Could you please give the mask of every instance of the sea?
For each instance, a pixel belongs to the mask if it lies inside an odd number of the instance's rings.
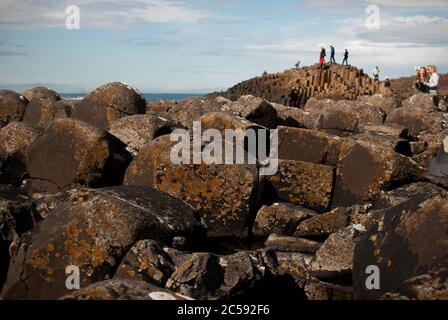
[[[147,102],[158,101],[162,100],[169,101],[178,101],[194,97],[200,97],[204,95],[202,94],[187,94],[181,93],[183,94],[177,93],[145,93],[147,94],[143,94]],[[87,94],[60,94],[62,99],[78,100],[82,100]]]

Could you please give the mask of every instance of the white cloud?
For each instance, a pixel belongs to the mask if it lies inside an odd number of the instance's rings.
[[[49,27],[64,26],[66,17],[65,8],[70,5],[79,5],[81,13],[81,26],[94,27],[121,28],[130,25],[140,23],[190,22],[195,22],[205,18],[207,15],[202,11],[192,7],[185,2],[180,1],[162,0],[127,0],[123,1],[115,0],[63,0],[59,1],[47,0],[38,1],[28,0],[2,0],[0,3],[0,26],[9,28],[14,27],[22,28],[33,27]]]

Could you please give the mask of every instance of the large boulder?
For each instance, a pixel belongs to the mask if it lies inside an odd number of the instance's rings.
[[[113,122],[118,119],[126,116],[146,113],[146,102],[143,96],[135,89],[123,83],[115,82],[104,85],[98,88],[87,96],[78,104],[73,112],[72,117],[79,120],[92,124],[103,129],[108,129]]]
[[[94,187],[117,185],[122,183],[125,171],[132,158],[130,154],[125,150],[125,145],[120,141],[105,131],[94,127],[86,123],[69,119],[56,119],[49,128],[31,144],[28,150],[27,168],[30,178],[31,192],[56,192],[76,184]]]
[[[350,210],[347,208],[337,208],[326,214],[317,215],[309,219],[305,220],[298,225],[293,235],[297,237],[315,237],[328,236],[339,231],[344,229],[348,226],[350,218]]]
[[[311,240],[307,239],[294,237],[284,236],[280,236],[276,234],[271,234],[265,243],[267,250],[271,251],[288,252],[311,253],[315,253],[318,251],[322,244],[321,242]]]
[[[283,105],[272,103],[271,105],[277,110],[276,125],[279,126],[283,126],[301,128],[305,128],[309,127],[308,122],[309,112],[304,111],[304,110],[292,107],[288,107]]]
[[[355,242],[357,234],[355,230],[351,227],[348,227],[329,236],[329,237],[322,245],[311,262],[309,268],[309,272],[314,276],[321,278],[328,278],[343,277],[352,273],[353,269],[353,258],[355,247]]]
[[[430,94],[419,93],[419,94],[414,95],[409,98],[402,101],[402,107],[405,108],[419,108],[427,112],[437,111],[437,107],[434,100],[434,96]]]
[[[123,260],[114,276],[114,279],[128,279],[144,281],[158,286],[164,287],[168,279],[176,269],[175,265],[170,257],[157,242],[150,240],[144,240],[138,242],[132,247]]]
[[[283,127],[278,127],[279,137],[279,159],[300,161],[320,164],[337,165],[337,161],[339,156],[339,149],[341,141],[341,138],[319,131],[306,129]]]
[[[269,181],[275,193],[279,199],[297,204],[317,211],[324,212],[328,210],[331,204],[331,197],[333,192],[334,182],[334,167],[292,160],[280,160],[278,170],[276,174],[268,178]]]
[[[127,145],[127,150],[135,157],[141,149],[147,144],[156,138],[165,134],[169,134],[177,128],[181,128],[182,126],[153,112],[152,114],[128,116],[117,120],[111,124],[109,132]]]
[[[275,233],[281,235],[289,236],[293,234],[299,224],[303,221],[315,216],[317,212],[304,208],[292,203],[275,203],[270,206],[264,205],[257,214],[253,229],[253,234],[257,237],[268,237],[270,234]]]
[[[402,181],[407,181],[412,180],[415,168],[414,165],[410,159],[397,153],[390,149],[369,141],[358,140],[353,144],[349,143],[343,147],[344,151],[338,167],[337,172],[335,191],[333,203],[333,207],[349,207],[353,205],[375,200],[382,190],[384,190],[395,183]]]
[[[444,192],[427,199],[425,195],[416,196],[391,208],[384,210],[362,239],[356,246],[354,260],[354,275],[355,297],[359,299],[380,299],[385,293],[397,290],[407,280],[447,266],[448,259],[448,195]],[[379,281],[380,287],[375,289],[370,288],[366,285],[371,283],[370,279],[373,275]],[[376,275],[369,274],[368,267],[377,267]]]
[[[5,126],[11,122],[20,122],[23,118],[26,108],[28,101],[24,96],[17,93],[13,91],[7,90],[0,90],[0,128]]]
[[[31,102],[32,100],[41,99],[46,99],[54,101],[58,101],[62,99],[61,98],[59,94],[55,91],[51,89],[43,87],[36,87],[31,89],[30,89],[23,92],[23,96],[24,96]]]
[[[31,233],[25,234],[18,249],[11,262],[6,283],[2,295],[8,299],[53,299],[61,297],[69,292],[65,284],[67,278],[66,271],[67,266],[77,266],[80,271],[80,285],[84,288],[90,284],[111,278],[123,258],[137,240],[152,239],[170,245],[175,237],[184,237],[192,241],[198,241],[204,237],[206,229],[191,207],[182,201],[154,189],[137,187],[117,187],[97,190],[87,189],[70,191],[64,194],[65,200],[53,210],[49,216],[34,227]]]
[[[241,117],[252,122],[267,128],[275,128],[276,124],[277,111],[270,103],[263,99],[259,97],[254,97],[249,95],[240,97],[237,101],[224,105],[224,110],[228,110],[237,116]]]
[[[373,94],[375,95],[370,95],[362,96],[358,97],[358,101],[364,102],[380,108],[385,112],[388,113],[395,109],[399,107],[399,105],[397,99],[393,97],[387,97],[381,94]]]
[[[435,133],[439,132],[443,130],[443,122],[442,115],[437,113],[430,113],[419,107],[411,106],[413,107],[404,107],[398,108],[389,113],[386,120],[387,124],[393,123],[398,124],[408,129],[408,134],[412,137],[416,139],[421,132],[428,132]]]
[[[258,171],[256,165],[245,164],[241,165],[199,164],[174,164],[171,159],[171,152],[178,142],[170,142],[170,136],[162,136],[145,146],[131,164],[127,170],[124,183],[130,185],[151,186],[184,200],[197,209],[207,223],[209,237],[222,237],[226,236],[237,237],[242,233],[250,216],[255,217],[258,198],[260,192],[259,185]]]
[[[54,119],[61,118],[67,118],[68,114],[65,106],[58,102],[53,100],[47,99],[34,99],[29,103],[27,107],[23,118],[23,122],[31,125],[37,127],[45,128],[49,126]]]
[[[219,256],[207,253],[197,253],[184,263],[180,265],[168,281],[166,287],[170,290],[197,299],[206,299],[211,300],[235,298],[249,290],[262,280],[267,272],[266,267],[259,253],[255,252],[241,252],[227,256]]]
[[[38,137],[39,131],[36,129],[22,122],[13,122],[0,129],[0,139],[3,143],[0,146],[0,183],[9,183],[19,187],[22,182],[24,174],[27,172],[26,166],[27,158],[27,151],[32,142]]]
[[[120,279],[114,279],[96,283],[76,291],[61,298],[61,300],[70,301],[81,301],[85,300],[104,301],[114,301],[133,300],[131,301],[142,300],[170,301],[173,300],[191,300],[190,298],[176,294],[172,292],[138,280]]]

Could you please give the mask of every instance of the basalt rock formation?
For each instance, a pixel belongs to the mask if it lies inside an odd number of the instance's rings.
[[[29,99],[10,91],[0,91],[0,298],[6,299],[124,300],[252,299],[328,300],[377,299],[447,299],[448,179],[443,165],[447,157],[442,141],[448,136],[448,116],[430,95],[396,89],[401,79],[392,81],[392,88],[373,81],[356,68],[337,65],[296,69],[243,82],[225,93],[173,102],[145,102],[137,91],[121,83],[113,83],[97,89],[80,102],[58,101],[58,94],[39,88],[25,93]],[[210,147],[216,136],[225,136],[226,130],[234,130],[233,141],[217,141],[216,145],[233,150],[237,140],[243,141],[242,155],[255,161],[240,163],[220,164],[220,153]],[[259,133],[269,129],[278,129],[278,159],[267,159],[257,152],[260,146],[272,150],[274,139],[248,139],[253,132]],[[194,146],[196,135],[215,133]],[[267,165],[277,164],[279,169],[263,176]],[[79,289],[66,283],[74,277],[79,279]],[[186,148],[179,148],[179,136],[185,139]],[[182,150],[182,162],[172,161]],[[202,161],[198,164],[191,160],[199,155]]]

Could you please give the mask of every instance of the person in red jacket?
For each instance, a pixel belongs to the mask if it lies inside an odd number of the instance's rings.
[[[321,65],[325,64],[326,51],[325,48],[322,47],[320,55],[320,65],[323,66]]]

